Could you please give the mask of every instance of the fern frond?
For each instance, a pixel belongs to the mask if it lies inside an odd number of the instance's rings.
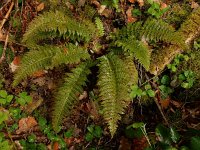
[[[49,12],[45,12],[44,14],[40,15],[33,20],[30,24],[28,28],[28,29],[24,35],[22,42],[26,43],[27,46],[33,48],[37,43],[39,41],[48,37],[43,33],[51,33],[53,38],[57,35],[58,37],[61,36],[69,37],[70,39],[83,40],[87,42],[88,41],[95,35],[95,26],[91,24],[89,29],[88,26],[88,25],[79,22],[69,17],[62,12],[61,11],[57,11],[55,12],[51,11]],[[91,27],[92,25],[93,27],[92,29]]]
[[[121,40],[118,40],[114,43],[118,46],[121,46],[124,50],[129,52],[131,54],[143,65],[146,70],[150,69],[149,68],[150,62],[150,52],[147,46],[141,41],[139,41],[134,38],[129,37],[129,38]]]
[[[76,67],[76,68],[72,70],[72,73],[68,73],[64,83],[63,86],[58,89],[58,91],[55,96],[55,103],[53,108],[52,117],[52,122],[53,128],[56,132],[58,127],[62,121],[63,117],[70,114],[70,112],[78,101],[79,94],[80,95],[83,91],[83,86],[85,86],[87,79],[87,75],[91,73],[90,72],[89,68],[91,64],[89,63],[91,62],[85,62]]]
[[[180,34],[177,33],[173,27],[161,20],[149,19],[144,23],[143,28],[141,33],[141,37],[143,36],[148,40],[153,40],[157,42],[158,41],[163,41],[169,43],[175,44],[179,44],[180,46],[184,46],[184,43],[182,38]]]
[[[51,68],[51,60],[56,53],[59,49],[59,47],[53,46],[42,46],[37,50],[33,50],[24,55],[24,56],[22,59],[20,67],[18,68],[16,73],[14,77],[14,79],[13,86],[14,86],[18,85],[21,80],[25,79],[30,75],[34,73],[34,72],[39,70],[48,69],[50,66]]]
[[[125,66],[126,66],[123,62],[118,56],[109,54],[110,55],[100,57],[99,69],[98,84],[99,88],[102,107],[103,116],[107,123],[112,136],[112,138],[115,133],[118,125],[117,124],[118,122],[121,118],[121,114],[125,113],[124,112],[124,108],[127,107],[130,101],[128,90],[129,80],[128,82],[129,76],[128,71],[127,71]]]
[[[104,29],[103,24],[99,17],[96,17],[95,19],[95,23],[97,28],[99,32],[99,35],[102,36],[104,35]]]
[[[73,63],[74,64],[78,63],[82,60],[86,60],[86,59],[90,58],[90,56],[87,50],[84,49],[80,47],[74,45],[70,43],[69,44],[65,46],[67,47],[63,47],[63,49],[59,49],[59,51],[57,51],[55,55],[52,59],[52,66],[55,67],[60,65],[61,64],[67,64],[71,63],[71,64]]]
[[[138,72],[136,68],[135,64],[132,57],[130,56],[125,56],[123,59],[125,65],[126,63],[126,69],[128,70],[129,76],[129,83],[130,87],[132,85],[137,85],[138,83]]]

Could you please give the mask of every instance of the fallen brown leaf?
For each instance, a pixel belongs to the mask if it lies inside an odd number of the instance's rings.
[[[170,98],[169,97],[160,101],[160,104],[162,108],[167,109],[170,103]]]
[[[197,2],[192,1],[191,6],[191,8],[196,9],[200,6],[199,5]]]
[[[132,23],[136,21],[137,19],[132,16],[132,11],[133,7],[129,7],[127,11],[126,10],[127,20],[128,23]]]
[[[59,150],[59,143],[58,142],[54,142],[53,146],[53,150]]]
[[[41,77],[45,75],[47,73],[43,70],[39,70],[39,71],[34,72],[32,76],[35,77]]]
[[[16,130],[16,134],[25,133],[29,131],[38,124],[37,123],[37,122],[34,117],[26,117],[28,118],[24,118],[20,119],[18,124],[19,128],[20,129]]]
[[[45,4],[43,2],[41,3],[36,7],[36,11],[39,12],[43,10],[45,6]]]

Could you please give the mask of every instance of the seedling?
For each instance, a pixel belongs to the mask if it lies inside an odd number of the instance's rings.
[[[88,132],[87,133],[85,137],[86,141],[90,142],[95,138],[100,138],[101,137],[103,132],[101,127],[99,126],[91,125],[87,127]]]
[[[5,105],[11,104],[9,103],[12,101],[13,97],[13,95],[9,95],[5,90],[0,90],[0,104]]]
[[[155,2],[152,0],[147,0],[150,5],[151,5],[149,9],[148,8],[147,13],[157,18],[157,19],[161,17],[169,8],[170,7],[167,7],[163,9],[161,9],[161,7],[159,3]]]
[[[27,96],[27,92],[22,92],[18,95],[20,96],[16,98],[16,102],[21,105],[24,106],[26,104],[31,102],[32,101],[32,97],[28,95]]]

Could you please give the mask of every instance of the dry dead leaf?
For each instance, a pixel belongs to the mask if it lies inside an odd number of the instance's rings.
[[[137,0],[137,2],[138,2],[140,7],[144,6],[144,0]]]
[[[170,98],[169,97],[165,99],[160,101],[160,104],[162,108],[167,109],[170,103]]]
[[[200,6],[199,5],[197,2],[192,1],[191,6],[191,8],[196,9]]]
[[[167,8],[169,6],[165,3],[161,2],[160,10],[161,8],[161,10]]]
[[[129,0],[130,3],[135,3],[136,0]]]
[[[133,7],[129,7],[127,11],[126,10],[127,20],[128,23],[132,23],[136,21],[137,19],[132,16],[132,11]]]
[[[102,14],[105,9],[106,9],[106,5],[101,5],[99,9],[98,8],[98,13],[101,14]]]
[[[45,4],[43,2],[41,3],[36,7],[36,11],[39,12],[43,10],[45,6]]]
[[[19,56],[15,56],[13,61],[12,62],[9,66],[12,72],[15,72],[19,66],[20,62],[20,57]]]
[[[45,70],[38,70],[40,71],[36,71],[35,74],[34,72],[32,76],[35,77],[41,77],[45,75],[46,74]]]
[[[34,117],[26,117],[28,118],[24,118],[20,119],[18,124],[19,128],[20,129],[16,130],[16,134],[25,133],[29,131],[38,124],[37,123],[37,122]]]
[[[58,142],[54,142],[53,145],[53,150],[59,150],[59,143]]]
[[[6,35],[4,34],[3,33],[1,29],[0,31],[0,41],[5,41],[6,39]]]
[[[172,100],[170,100],[170,104],[171,103],[177,108],[179,108],[183,105],[181,104],[183,103]]]

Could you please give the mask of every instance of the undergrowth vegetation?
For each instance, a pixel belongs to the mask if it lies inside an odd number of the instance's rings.
[[[105,130],[97,124],[84,125],[86,134],[84,138],[87,142],[99,142],[106,131],[107,135],[110,139],[117,137],[127,112],[127,109],[133,111],[133,105],[143,104],[147,107],[155,101],[155,106],[168,128],[160,125],[154,128],[157,137],[159,142],[155,143],[156,138],[150,137],[146,130],[146,124],[150,123],[135,123],[127,127],[124,132],[131,130],[142,133],[147,149],[176,149],[180,147],[183,149],[191,148],[197,150],[199,146],[199,134],[194,134],[190,138],[190,143],[184,143],[185,139],[181,140],[178,132],[174,127],[178,127],[178,122],[171,125],[173,121],[168,119],[165,115],[165,111],[172,102],[172,97],[181,97],[181,91],[191,92],[193,88],[199,87],[200,74],[199,71],[199,55],[200,44],[199,40],[200,32],[200,6],[196,7],[190,12],[178,2],[170,6],[161,1],[157,2],[152,0],[132,2],[131,0],[127,3],[116,0],[108,1],[76,1],[72,0],[59,2],[54,0],[47,2],[41,2],[38,9],[40,13],[33,18],[29,23],[25,32],[22,36],[22,40],[18,44],[16,37],[13,37],[8,41],[23,47],[24,51],[15,53],[20,53],[20,58],[15,57],[13,63],[20,59],[14,70],[14,76],[11,89],[15,89],[21,87],[29,87],[32,91],[34,89],[32,80],[36,79],[36,83],[43,84],[37,78],[53,74],[55,79],[55,89],[51,90],[44,89],[46,93],[50,90],[49,98],[46,94],[38,96],[43,100],[52,103],[41,106],[43,102],[35,104],[34,110],[28,111],[32,101],[32,97],[28,96],[26,91],[22,91],[15,95],[15,91],[10,90],[11,95],[5,90],[0,90],[0,104],[5,111],[0,111],[1,116],[0,125],[4,123],[1,129],[9,130],[6,121],[11,117],[15,119],[14,130],[18,128],[17,121],[19,121],[22,112],[26,117],[34,112],[34,116],[38,118],[38,123],[41,131],[50,141],[57,142],[61,149],[68,147],[69,143],[66,139],[70,139],[75,132],[73,129],[66,130],[65,126],[66,122],[66,118],[73,116],[74,112],[78,111],[77,107],[84,104],[84,99],[91,99],[96,110],[95,114],[103,119],[102,124],[106,123]],[[36,134],[31,134],[27,137],[28,141],[23,140],[20,144],[26,149],[45,149],[44,144],[38,145],[34,143],[38,140]],[[11,149],[6,140],[1,136],[0,145],[6,149]],[[127,16],[123,17],[126,4],[129,7],[137,7],[126,11]],[[47,107],[45,118],[38,115]],[[123,23],[122,27],[119,22],[115,25],[119,16]],[[8,136],[12,141],[11,132],[7,130]],[[128,124],[138,121],[132,119]],[[13,148],[16,149],[16,144],[12,143]],[[180,104],[175,104],[178,110]],[[17,2],[20,7],[22,2]],[[189,4],[184,1],[184,6]],[[125,136],[132,138],[129,134]],[[45,10],[41,5],[45,5]],[[127,13],[131,10],[131,15]],[[20,27],[16,25],[12,28]],[[59,70],[61,73],[56,74]]]

